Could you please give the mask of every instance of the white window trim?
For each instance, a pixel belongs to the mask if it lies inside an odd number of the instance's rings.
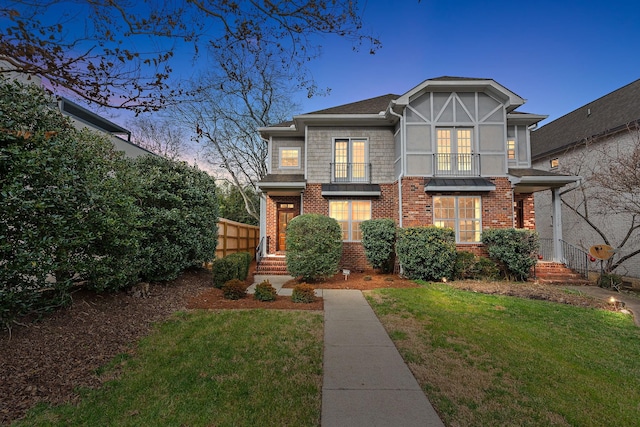
[[[365,155],[364,164],[368,165],[370,161],[370,142],[368,137],[334,137],[332,143],[332,162],[335,166],[337,164],[336,159],[336,145],[337,141],[348,141],[347,156],[347,160],[346,164],[353,164],[353,145],[352,145],[354,141],[363,141],[365,144]],[[366,177],[362,179],[369,179],[371,171],[365,166],[366,170]],[[352,182],[352,176],[345,177],[345,182]],[[332,177],[331,175],[332,180],[336,178],[335,175],[335,170],[331,170]]]
[[[279,169],[301,169],[301,151],[300,147],[279,147]],[[283,166],[282,163],[282,152],[285,150],[293,150],[297,151],[297,166]]]
[[[347,231],[348,229],[348,235],[347,239],[344,239],[343,242],[361,242],[361,240],[354,240],[352,234],[352,227],[353,223],[352,216],[353,218],[352,211],[352,204],[354,201],[361,202],[369,202],[369,219],[373,218],[372,217],[372,207],[371,200],[349,200],[342,199],[338,200],[329,200],[329,215],[331,212],[330,206],[332,202],[347,202],[348,206],[348,215],[347,222],[348,226]],[[364,220],[357,222],[363,222]]]
[[[480,216],[477,220],[479,224],[480,236],[482,232],[482,196],[437,196],[435,197],[450,198],[455,198],[455,209],[454,228],[455,234],[456,244],[465,245],[476,245],[481,243],[481,237],[478,241],[470,242],[464,241],[460,241],[460,229],[459,225],[460,221],[459,212],[459,200],[466,198],[475,198],[479,199],[480,206],[479,207]],[[442,220],[442,218],[436,218],[435,213],[435,207],[433,210],[433,223],[439,220]]]

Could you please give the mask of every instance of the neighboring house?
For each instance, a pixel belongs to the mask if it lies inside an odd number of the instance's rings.
[[[533,192],[558,188],[576,181],[576,177],[531,169],[529,130],[547,116],[515,112],[526,100],[491,79],[440,77],[423,82],[403,95],[387,95],[293,117],[293,121],[259,129],[260,135],[269,143],[268,173],[257,186],[266,195],[261,204],[261,252],[268,255],[282,255],[286,250],[285,233],[288,222],[296,216],[305,213],[318,213],[335,218],[342,227],[344,245],[341,266],[367,269],[359,225],[363,221],[374,218],[393,218],[400,227],[433,225],[454,228],[459,249],[483,254],[480,238],[482,230],[489,228],[535,228]]]
[[[57,107],[62,114],[70,118],[75,127],[79,129],[87,128],[101,132],[106,134],[116,149],[124,152],[126,157],[135,158],[144,155],[151,154],[155,154],[131,142],[131,132],[114,123],[63,97],[56,97],[57,103]],[[39,86],[43,86],[42,80],[39,76],[28,75],[18,72],[11,71],[0,75],[10,79],[17,80],[25,84],[34,84]],[[0,60],[0,69],[14,69],[8,62]]]
[[[632,223],[632,215],[613,212],[607,204],[599,202],[595,194],[603,191],[592,178],[594,173],[602,173],[603,164],[621,153],[629,154],[640,142],[640,79],[629,84],[581,107],[541,127],[531,134],[532,165],[541,170],[567,172],[581,175],[583,182],[572,191],[563,191],[562,223],[564,239],[568,243],[585,251],[594,245],[605,243],[602,237],[582,218],[566,205],[572,206],[584,214],[585,205],[589,221],[605,234],[613,247],[617,248],[626,237]],[[552,238],[551,230],[554,224],[551,195],[547,191],[535,195],[535,205],[538,218],[537,228],[542,238]],[[640,254],[622,263],[615,273],[633,277],[640,277]],[[613,257],[622,257],[640,249],[640,229],[631,234],[626,243]],[[589,267],[598,271],[601,264],[594,262]]]

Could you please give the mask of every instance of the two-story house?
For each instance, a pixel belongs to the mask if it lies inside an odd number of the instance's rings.
[[[293,121],[259,129],[260,135],[269,144],[268,173],[258,185],[265,196],[261,208],[261,252],[269,256],[281,255],[286,251],[285,234],[288,222],[296,216],[305,213],[318,213],[335,218],[341,224],[344,244],[341,265],[356,268],[367,268],[361,242],[360,222],[374,218],[393,218],[400,227],[431,225],[454,228],[459,249],[483,253],[480,237],[483,229],[505,227],[535,228],[533,193],[541,190],[556,189],[575,181],[576,177],[531,169],[529,130],[547,116],[514,111],[526,101],[492,79],[441,77],[424,81],[403,95],[390,94],[293,117]],[[561,240],[561,229],[557,229],[554,239]],[[560,199],[554,199],[558,209]]]
[[[633,190],[624,195],[620,184],[618,192],[601,185],[595,175],[609,176],[611,164],[616,165],[624,158],[633,158],[634,153],[640,146],[640,83],[639,79],[582,106],[532,132],[532,160],[534,167],[548,171],[580,174],[582,182],[571,191],[563,191],[562,222],[566,243],[587,252],[591,246],[606,243],[617,249],[611,260],[616,266],[615,273],[634,278],[640,278],[640,264],[638,260],[640,248],[640,231],[634,209],[618,209],[614,200],[619,200],[620,196],[633,200]],[[538,227],[541,239],[552,239],[551,229],[556,225],[550,192],[540,192],[535,195],[536,210],[540,216]],[[600,263],[587,263],[592,270],[600,271]]]

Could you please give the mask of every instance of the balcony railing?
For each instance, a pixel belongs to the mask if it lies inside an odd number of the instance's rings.
[[[452,177],[473,176],[480,176],[480,169],[479,154],[443,154],[439,153],[434,155],[433,160],[433,168],[435,176],[448,176]]]
[[[371,163],[331,163],[331,183],[371,183]]]

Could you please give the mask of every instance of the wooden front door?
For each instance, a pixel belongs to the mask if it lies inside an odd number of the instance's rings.
[[[286,251],[286,229],[288,224],[296,215],[293,204],[289,204],[283,203],[278,206],[277,240],[277,244],[276,251]]]

